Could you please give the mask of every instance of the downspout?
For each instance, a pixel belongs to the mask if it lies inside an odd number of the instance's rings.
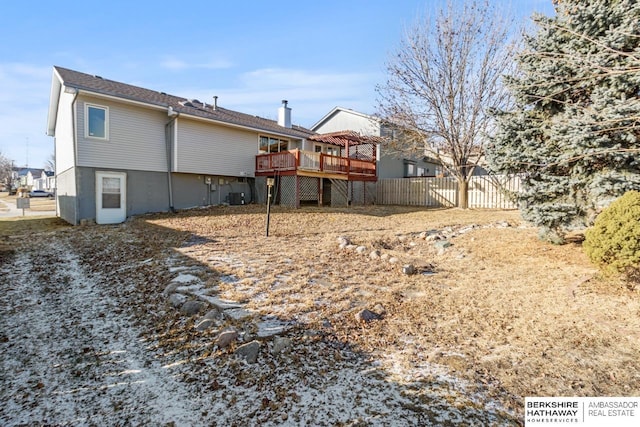
[[[172,177],[172,163],[173,153],[172,149],[173,143],[174,128],[175,122],[179,115],[179,113],[174,111],[172,107],[168,107],[168,114],[171,119],[165,125],[166,158],[167,162],[168,186],[169,208],[171,213],[175,212],[173,200]]]
[[[74,221],[74,225],[77,225],[79,221],[78,217],[79,207],[79,198],[77,197],[79,184],[79,180],[77,167],[77,139],[76,118],[76,102],[79,92],[77,89],[74,89],[73,100],[72,98],[71,109],[72,134],[73,154],[74,175],[75,185],[75,190],[76,194],[75,198]],[[57,203],[57,208],[59,211],[59,195],[56,195]],[[58,211],[58,216],[60,213]],[[57,182],[56,185],[57,188]]]

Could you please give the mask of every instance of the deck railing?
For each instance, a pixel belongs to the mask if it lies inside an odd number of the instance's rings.
[[[262,154],[256,156],[256,173],[258,174],[271,172],[304,170],[309,171],[324,172],[332,174],[359,175],[376,176],[376,162],[372,160],[355,159],[302,150],[292,150],[283,152]]]

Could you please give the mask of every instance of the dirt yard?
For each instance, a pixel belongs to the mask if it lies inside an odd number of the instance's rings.
[[[442,424],[522,424],[524,396],[640,396],[640,293],[613,279],[602,279],[585,257],[578,242],[557,247],[538,241],[535,229],[525,225],[514,211],[434,210],[377,207],[337,209],[272,210],[269,237],[265,236],[264,206],[218,208],[136,218],[118,226],[59,227],[45,232],[33,223],[33,232],[0,229],[1,261],[6,266],[26,250],[40,248],[38,242],[59,240],[78,256],[78,264],[111,294],[161,359],[171,359],[184,366],[174,377],[187,384],[198,384],[199,403],[224,395],[228,405],[201,411],[200,420],[237,425],[280,424],[349,425],[383,425],[393,419],[401,425]],[[186,269],[198,278],[197,295],[238,303],[251,317],[231,317],[209,330],[195,330],[198,318],[183,315],[166,300],[166,289]],[[279,334],[293,343],[286,357],[274,351],[274,340],[258,331],[267,319],[288,327]],[[256,338],[262,345],[256,365],[236,364],[231,352],[238,345]],[[237,343],[223,350],[212,344],[220,330],[231,325],[241,333]],[[0,342],[0,350],[12,342],[7,335]],[[321,424],[313,414],[324,413]],[[212,411],[227,411],[226,417]],[[12,420],[5,412],[3,421]]]

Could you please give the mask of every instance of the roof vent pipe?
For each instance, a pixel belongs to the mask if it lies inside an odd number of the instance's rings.
[[[278,111],[278,125],[287,128],[292,128],[291,117],[291,109],[287,106],[288,102],[287,100],[282,100],[282,105]]]
[[[216,95],[217,96],[213,96],[213,110],[217,110],[217,104],[218,96]]]

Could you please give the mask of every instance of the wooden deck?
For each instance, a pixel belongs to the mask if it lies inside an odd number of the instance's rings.
[[[335,156],[308,151],[297,150],[285,151],[285,152],[262,154],[256,156],[256,176],[291,175],[317,177],[358,181],[377,181],[376,161]]]

